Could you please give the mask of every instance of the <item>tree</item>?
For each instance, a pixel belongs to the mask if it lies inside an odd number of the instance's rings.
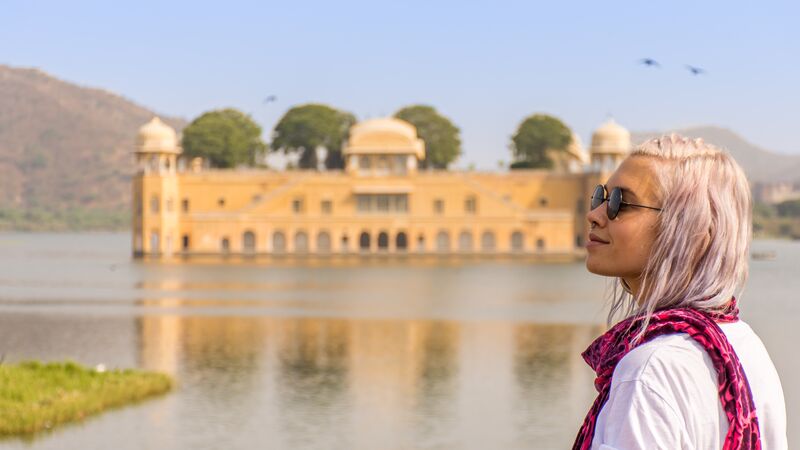
[[[511,164],[511,169],[520,168],[551,168],[554,164],[546,152],[551,151],[566,151],[572,140],[572,134],[569,128],[557,118],[543,114],[535,114],[525,119],[520,125],[512,138],[512,149],[515,162]]]
[[[426,150],[426,159],[421,163],[421,167],[430,167],[440,169],[446,169],[461,153],[461,143],[459,135],[460,131],[449,119],[439,114],[433,107],[425,105],[412,105],[401,109],[395,113],[395,117],[406,121],[414,125],[417,129],[418,136],[425,142]]]
[[[298,166],[304,169],[316,169],[318,164],[317,151],[321,147],[327,150],[325,165],[326,169],[340,169],[344,167],[344,163],[341,152],[343,144],[348,136],[350,127],[356,122],[354,115],[320,104],[307,104],[294,107],[287,111],[274,128],[271,145],[272,151],[282,151],[286,154],[299,152],[300,156]]]
[[[267,147],[261,138],[262,128],[247,115],[237,110],[229,108],[225,109],[206,112],[197,118],[184,129],[182,143],[184,154],[190,157],[202,157],[209,160],[213,167],[228,168],[243,165],[254,165]]]
[[[784,217],[800,217],[800,199],[795,199],[791,200],[786,200],[776,205],[776,209],[779,216]]]
[[[764,202],[754,201],[753,206],[753,216],[755,217],[772,218],[776,216],[777,212],[777,208],[773,205]]]

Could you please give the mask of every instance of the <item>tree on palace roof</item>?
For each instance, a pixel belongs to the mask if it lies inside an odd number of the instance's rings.
[[[422,167],[445,169],[456,159],[461,155],[461,149],[460,130],[450,120],[439,113],[435,108],[425,105],[411,105],[403,108],[395,113],[394,117],[407,121],[416,127],[418,136],[425,142],[426,152],[426,158],[420,163]]]
[[[201,157],[210,161],[212,167],[229,168],[245,165],[251,166],[256,164],[266,149],[266,144],[261,140],[262,128],[247,115],[237,110],[230,108],[206,112],[197,118],[183,130],[182,144],[185,155],[189,157]]]
[[[316,169],[318,164],[317,155],[317,150],[323,148],[328,152],[324,163],[327,169],[340,169],[344,167],[344,163],[341,152],[343,143],[346,141],[350,127],[357,121],[351,113],[338,110],[323,104],[307,104],[294,107],[287,111],[274,128],[270,147],[272,151],[282,151],[286,154],[296,153],[300,154],[298,165],[300,169]]]
[[[545,114],[535,114],[526,118],[519,126],[512,138],[511,147],[515,161],[511,164],[511,169],[522,168],[553,168],[553,162],[548,155],[547,151],[567,151],[569,145],[572,141],[572,134],[569,128],[559,119]]]

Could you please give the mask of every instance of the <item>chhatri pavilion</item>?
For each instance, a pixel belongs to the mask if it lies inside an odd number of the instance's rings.
[[[175,131],[156,117],[139,130],[136,152],[137,172],[133,180],[133,255],[160,257],[191,255],[469,254],[474,255],[520,254],[573,254],[582,247],[586,230],[585,215],[591,190],[612,172],[630,150],[630,132],[610,120],[593,133],[588,155],[575,135],[567,152],[551,153],[555,168],[501,172],[424,170],[419,164],[425,157],[425,144],[418,136],[414,126],[396,118],[369,119],[353,126],[343,150],[346,168],[338,171],[235,169],[207,169],[200,160],[184,161]]]

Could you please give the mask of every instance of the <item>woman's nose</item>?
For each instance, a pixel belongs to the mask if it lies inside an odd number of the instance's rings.
[[[600,205],[593,209],[589,210],[586,214],[586,219],[590,224],[595,223],[600,227],[604,227],[606,224],[608,219],[607,214],[607,208],[608,202],[604,200]]]

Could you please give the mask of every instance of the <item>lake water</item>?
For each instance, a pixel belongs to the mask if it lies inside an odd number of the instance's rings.
[[[145,262],[130,259],[129,234],[32,234],[0,233],[0,351],[5,361],[71,359],[87,365],[158,370],[173,374],[179,383],[174,393],[116,410],[28,439],[13,438],[0,441],[2,449],[239,449],[262,448],[343,449],[407,449],[568,448],[594,396],[593,375],[578,354],[603,330],[606,280],[587,273],[580,262],[545,264],[528,260],[478,260],[380,258],[337,260],[195,260],[187,262]],[[787,401],[790,443],[800,440],[800,367],[795,346],[800,339],[800,242],[758,241],[753,249],[775,251],[774,260],[752,262],[749,288],[741,300],[742,316],[762,337],[781,376]]]

